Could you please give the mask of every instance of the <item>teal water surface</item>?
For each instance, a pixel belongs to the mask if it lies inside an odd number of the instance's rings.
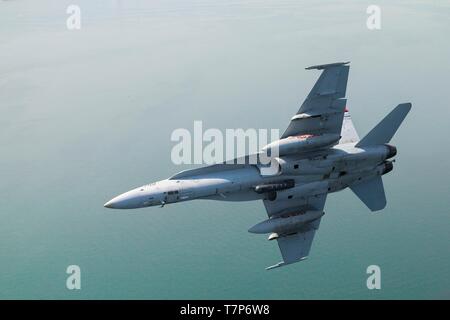
[[[446,1],[376,1],[382,10],[381,30],[368,30],[366,25],[368,1],[217,1],[76,1],[81,9],[81,30],[69,31],[66,27],[66,8],[75,1],[17,1],[0,1],[0,218],[0,299],[65,299],[326,299],[450,299],[449,213],[450,141],[448,85],[450,46],[448,39],[450,8]],[[355,126],[362,136],[398,103],[410,101],[414,107],[392,142],[400,149],[394,171],[384,179],[389,205],[381,212],[373,215],[349,190],[330,195],[308,261],[268,272],[264,268],[281,260],[276,244],[246,230],[267,217],[261,202],[234,203],[198,201],[128,212],[104,209],[103,204],[111,197],[139,185],[164,178],[189,167],[172,164],[170,133],[177,128],[193,129],[194,120],[202,120],[205,128],[285,128],[318,76],[318,72],[303,70],[308,65],[351,60],[347,97]],[[382,290],[366,289],[366,267],[379,264],[382,274]],[[66,267],[75,264],[81,267],[81,291],[66,289]]]

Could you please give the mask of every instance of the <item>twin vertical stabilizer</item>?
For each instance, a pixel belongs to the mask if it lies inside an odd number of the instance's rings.
[[[356,144],[356,147],[362,147],[385,144],[389,142],[392,138],[410,110],[411,108],[411,103],[404,103],[399,105],[393,110],[380,122],[362,139]],[[372,211],[377,211],[383,209],[386,204],[386,199],[382,180],[381,176],[377,176],[367,181],[350,186],[351,189],[366,206]]]
[[[380,122],[362,139],[356,144],[356,147],[362,147],[367,146],[384,144],[389,142],[392,138],[410,110],[411,108],[411,103],[404,103],[400,104],[393,110]]]

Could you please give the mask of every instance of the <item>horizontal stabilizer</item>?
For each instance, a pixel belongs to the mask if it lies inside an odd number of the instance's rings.
[[[376,145],[384,144],[389,142],[392,138],[410,110],[411,108],[411,103],[404,103],[400,104],[393,110],[380,122],[360,141],[356,145],[356,147],[360,147]]]
[[[371,179],[354,185],[350,185],[351,190],[355,193],[358,197],[371,211],[375,211],[382,210],[386,205],[386,199],[382,179],[380,175],[376,177]]]

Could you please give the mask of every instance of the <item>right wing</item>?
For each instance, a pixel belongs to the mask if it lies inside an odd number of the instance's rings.
[[[279,248],[283,259],[284,260],[272,266],[265,268],[268,270],[304,260],[308,257],[309,253],[316,230],[319,228],[320,222],[320,218],[315,220],[307,225],[304,230],[300,231],[295,234],[283,237],[277,239]]]
[[[296,233],[286,235],[282,235],[277,238],[278,245],[283,259],[282,261],[272,266],[266,268],[267,270],[279,267],[306,259],[309,254],[314,236],[316,231],[319,227],[321,218],[311,221],[300,226]],[[323,211],[325,204],[327,193],[317,195],[302,199],[295,199],[283,201],[277,201],[263,200],[268,214],[270,218],[286,211],[303,211],[310,210]]]
[[[296,115],[292,118],[288,127],[281,138],[285,138],[291,136],[306,134],[315,134],[317,135],[326,133],[333,134],[341,134],[342,124],[346,102],[345,96],[349,70],[348,62],[341,62],[330,64],[313,66],[306,68],[307,70],[314,69],[323,70],[321,75],[303,103]]]

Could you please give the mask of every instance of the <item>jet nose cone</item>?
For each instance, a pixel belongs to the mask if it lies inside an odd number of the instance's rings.
[[[105,203],[104,206],[105,208],[118,209],[133,209],[142,207],[142,196],[134,190],[132,190],[125,193],[119,195]]]
[[[104,204],[105,209],[106,208],[114,208],[113,204],[114,204],[112,200],[109,201]]]
[[[105,208],[116,209],[120,209],[125,208],[124,205],[126,205],[126,201],[127,199],[122,195],[120,195],[106,202],[104,205]]]

